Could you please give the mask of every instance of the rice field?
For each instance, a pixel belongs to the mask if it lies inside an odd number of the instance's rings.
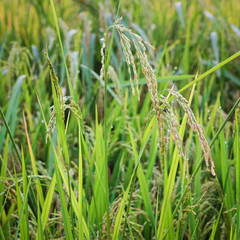
[[[95,0],[42,0],[0,0],[0,239],[115,239],[185,239],[240,239],[240,33],[240,0],[205,0],[191,1],[135,0],[131,1]]]

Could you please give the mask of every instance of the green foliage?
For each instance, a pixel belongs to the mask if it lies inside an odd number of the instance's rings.
[[[15,0],[11,1],[2,0],[0,6],[0,239],[222,239],[240,239],[240,141],[239,78],[240,68],[237,60],[240,55],[239,0],[222,1],[187,1],[175,2],[159,0],[147,1],[93,1]],[[213,161],[208,168],[206,156]]]

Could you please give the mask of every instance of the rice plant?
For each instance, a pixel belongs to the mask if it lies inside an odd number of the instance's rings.
[[[238,64],[239,50],[239,2],[235,0],[225,1],[179,1],[174,3],[163,1],[87,1],[15,1],[10,2],[3,0],[0,4],[0,186],[0,239],[239,239],[239,225],[240,221],[239,200],[240,157],[239,152],[239,68]]]

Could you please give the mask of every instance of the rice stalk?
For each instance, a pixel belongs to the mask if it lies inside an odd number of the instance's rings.
[[[113,28],[116,29],[120,37],[120,42],[125,56],[129,74],[130,76],[130,80],[133,96],[135,93],[132,80],[132,74],[135,81],[138,95],[138,99],[140,99],[139,93],[138,78],[135,61],[133,56],[131,44],[131,39],[138,59],[140,62],[142,68],[142,72],[146,79],[148,90],[150,94],[152,103],[155,109],[155,112],[162,135],[162,142],[164,142],[163,134],[163,130],[162,119],[166,121],[170,132],[177,147],[180,156],[184,157],[182,149],[182,140],[178,132],[179,125],[176,117],[170,104],[168,99],[162,95],[158,94],[158,87],[156,77],[152,68],[149,63],[148,58],[146,52],[146,46],[153,48],[150,44],[142,39],[142,37],[134,33],[123,25],[118,23],[123,19],[119,18],[113,23]],[[200,144],[204,153],[206,165],[207,165],[208,169],[210,164],[211,173],[215,176],[214,165],[211,155],[209,146],[203,133],[203,130],[197,122],[195,117],[191,109],[188,105],[188,102],[180,93],[173,90],[168,90],[170,94],[177,98],[177,100],[180,105],[186,113],[188,118],[188,122],[192,129],[197,134],[199,138]],[[160,107],[160,103],[163,105],[163,107]],[[132,38],[127,37],[127,34]]]

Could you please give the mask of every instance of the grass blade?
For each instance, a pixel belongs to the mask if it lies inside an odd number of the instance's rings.
[[[79,215],[82,216],[83,216],[83,213],[82,208],[83,210],[82,204],[83,186],[83,182],[82,165],[82,157],[81,140],[81,125],[79,119],[78,121],[78,126],[79,132],[78,130],[79,151],[79,169],[78,178],[79,182],[78,193],[79,211]],[[82,219],[80,216],[79,223],[79,240],[83,239],[83,232]]]
[[[238,115],[239,111],[236,110],[235,113],[236,132],[235,140],[235,144],[234,149],[236,149],[235,155],[236,161],[236,196],[237,214],[237,220],[236,235],[236,239],[240,238],[239,237],[240,218],[240,205],[239,207],[240,199],[240,149],[239,151],[240,147],[239,141],[240,143],[239,134],[239,122]]]
[[[150,129],[143,143],[139,153],[138,156],[137,163],[136,161],[135,167],[130,180],[127,188],[125,192],[118,211],[115,223],[113,235],[112,239],[115,240],[119,239],[118,238],[120,228],[121,224],[126,201],[128,196],[129,191],[133,180],[137,172],[138,166],[140,162],[143,152],[146,146],[148,140],[152,132],[152,131],[151,127]],[[156,118],[154,117],[149,125],[150,126],[152,126]]]
[[[69,73],[66,62],[65,57],[63,46],[60,33],[57,17],[54,5],[53,0],[50,0],[50,2],[53,14],[54,21],[57,33],[60,46],[62,55],[62,59],[63,59],[66,72],[67,76],[68,85],[70,92],[71,97],[74,99],[75,97],[71,81]]]
[[[73,239],[72,230],[71,232],[71,227],[69,219],[69,214],[67,210],[67,207],[65,197],[63,190],[63,187],[60,173],[59,172],[59,160],[53,144],[51,138],[50,140],[51,144],[54,154],[54,160],[56,176],[58,189],[60,199],[62,214],[63,214],[64,226],[66,237],[67,240],[71,240]]]
[[[43,207],[41,217],[43,231],[45,229],[47,222],[50,209],[52,201],[55,188],[56,182],[56,174],[55,172],[52,178],[51,183],[49,187],[47,195],[45,199]]]
[[[143,172],[143,169],[140,161],[138,164],[137,174],[143,199],[145,208],[146,208],[146,211],[151,222],[153,227],[155,226],[155,223],[151,201],[149,194],[149,189],[148,187],[146,178]],[[133,150],[135,162],[135,166],[137,164],[138,160],[137,152],[135,144],[132,133],[130,127],[129,128],[129,133]],[[150,130],[148,125],[148,129],[146,131],[147,134]]]
[[[31,161],[34,175],[37,176],[38,176],[37,166],[36,163],[32,148],[29,136],[28,134],[27,125],[24,113],[23,114],[23,118],[25,131],[27,139],[28,145],[30,156]],[[39,198],[39,199],[41,206],[42,207],[43,207],[44,201],[43,193],[39,179],[37,179],[36,182],[36,186]]]

